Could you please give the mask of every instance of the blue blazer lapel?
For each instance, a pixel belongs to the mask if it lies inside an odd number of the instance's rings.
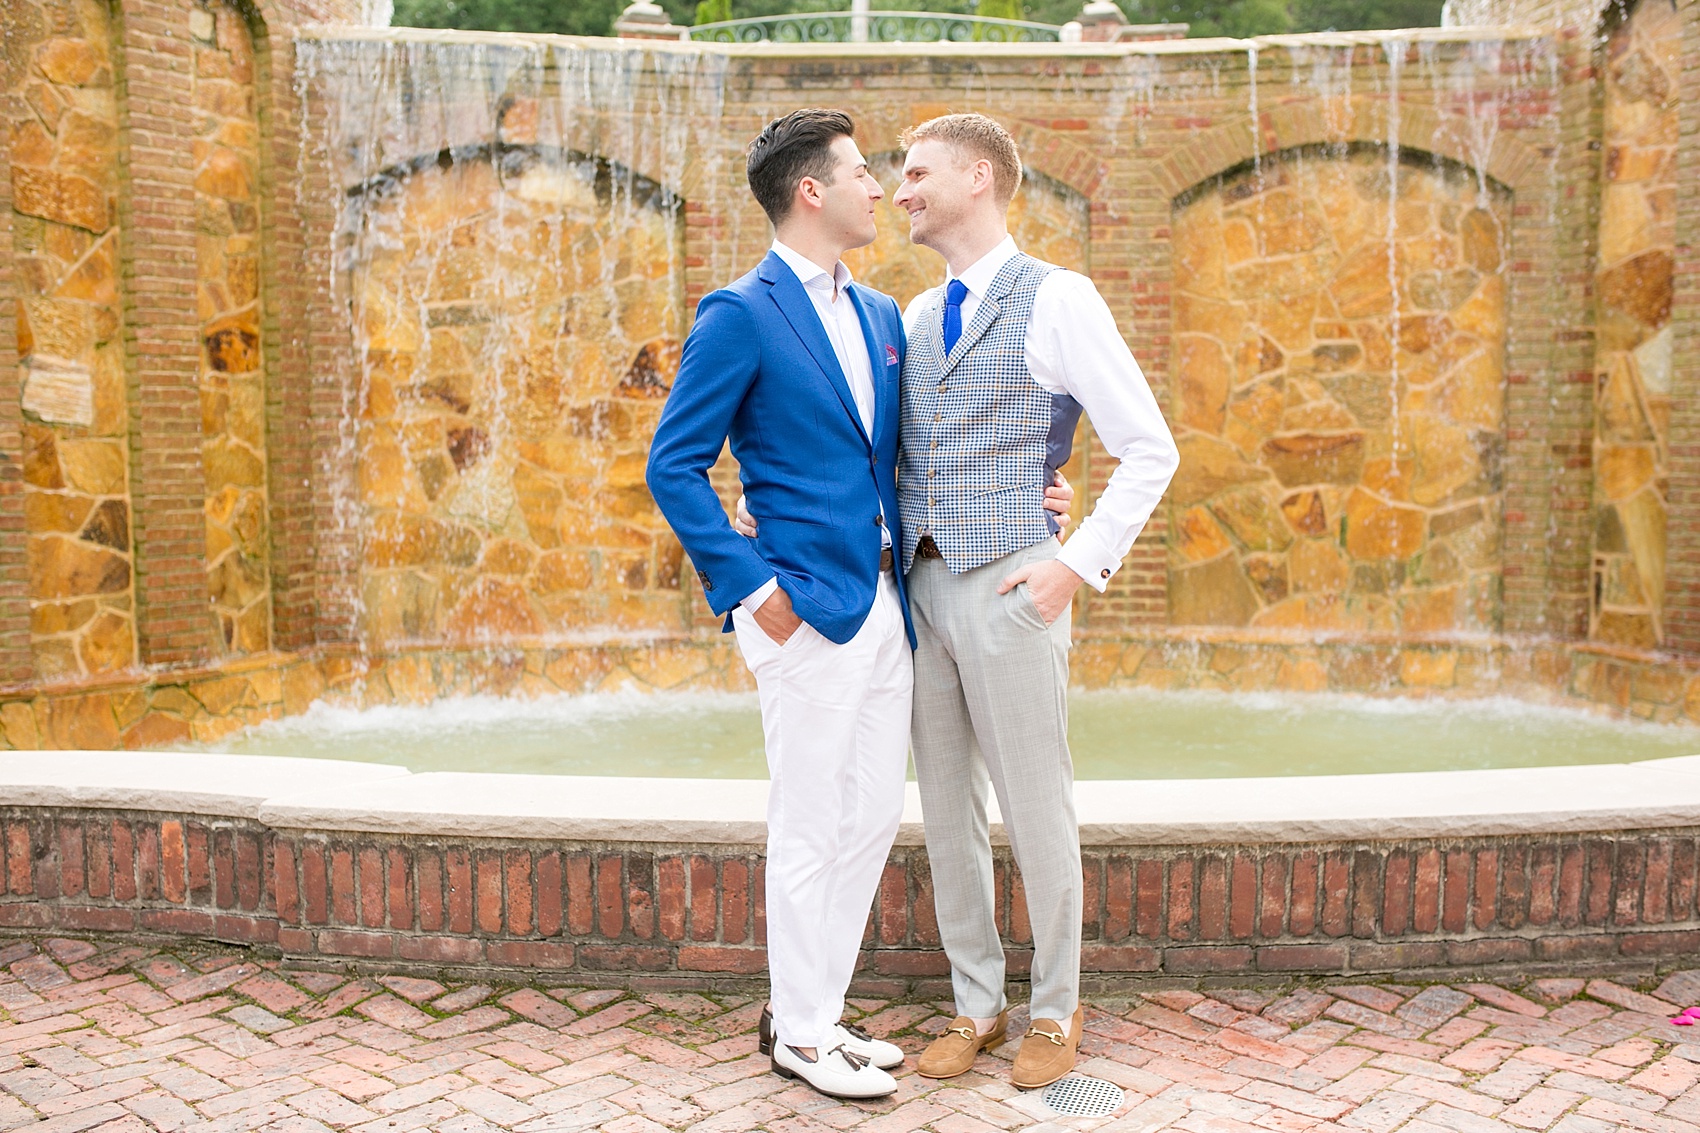
[[[857,313],[869,359],[871,383],[873,387],[874,403],[872,408],[873,436],[869,443],[877,444],[886,406],[885,388],[887,384],[883,379],[887,366],[885,355],[885,344],[876,333],[867,308],[858,292],[857,285],[852,285],[847,292]]]
[[[818,314],[796,274],[771,251],[758,268],[759,277],[770,285],[770,294],[779,309],[823,372],[864,441],[871,443],[862,425],[855,401]]]

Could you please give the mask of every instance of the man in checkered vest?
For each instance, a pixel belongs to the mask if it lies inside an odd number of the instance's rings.
[[[1008,235],[1006,213],[1023,175],[1016,143],[1002,126],[981,114],[955,114],[930,120],[906,132],[904,178],[892,201],[911,217],[911,239],[945,256],[948,281],[918,296],[906,310],[898,485],[902,557],[916,638],[912,740],[942,942],[951,961],[957,1018],[922,1056],[917,1070],[929,1077],[950,1077],[968,1070],[978,1052],[1003,1042],[1006,1027],[1005,960],[995,919],[986,789],[993,788],[1022,879],[1033,938],[1031,1024],[1013,1065],[1013,1084],[1036,1089],[1073,1069],[1084,1019],[1078,997],[1083,883],[1065,719],[1071,600],[1082,583],[1104,590],[1178,467],[1178,452],[1153,396],[1107,305],[1088,278],[1022,254]],[[1091,514],[1063,545],[1041,507],[1045,487],[1068,456],[1082,407],[1116,467]]]

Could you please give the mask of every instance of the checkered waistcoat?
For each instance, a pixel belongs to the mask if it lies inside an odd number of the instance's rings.
[[[927,291],[914,335],[908,341],[902,377],[902,409],[898,488],[903,537],[903,570],[910,570],[919,537],[931,534],[952,573],[962,573],[1051,537],[1042,507],[1054,397],[1031,376],[1024,357],[1031,310],[1041,281],[1057,267],[1018,252],[998,271],[969,324],[947,356],[943,344],[943,286]]]

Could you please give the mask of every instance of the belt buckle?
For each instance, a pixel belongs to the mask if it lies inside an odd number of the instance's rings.
[[[927,559],[943,559],[942,553],[931,535],[923,535],[918,542],[915,553],[917,557]]]

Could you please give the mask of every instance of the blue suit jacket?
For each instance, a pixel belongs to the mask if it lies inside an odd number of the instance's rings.
[[[712,610],[724,614],[774,576],[787,593],[798,616],[835,644],[854,637],[872,608],[878,582],[882,510],[895,547],[902,547],[894,482],[900,411],[899,384],[904,344],[901,316],[893,299],[854,282],[847,293],[862,321],[875,393],[873,436],[864,432],[852,393],[814,306],[794,272],[771,251],[753,272],[702,299],[650,451],[646,476],[651,492],[691,559]],[[758,538],[746,539],[732,528],[707,475],[728,437],[737,460],[749,511],[758,521]]]

